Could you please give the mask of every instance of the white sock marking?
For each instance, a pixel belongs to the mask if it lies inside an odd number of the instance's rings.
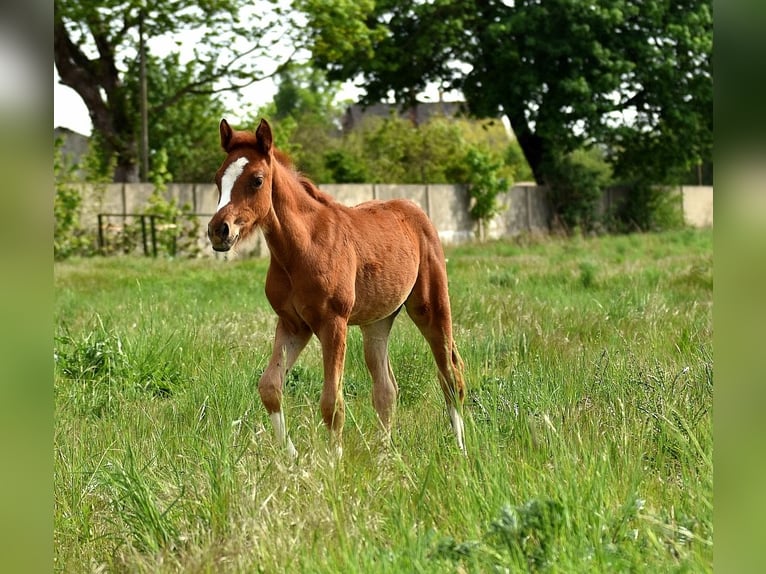
[[[462,417],[454,406],[449,406],[449,413],[452,425],[453,430],[455,434],[459,448],[465,454],[465,448],[463,439],[464,429],[464,425]]]
[[[221,196],[216,211],[220,211],[220,209],[229,203],[231,199],[231,192],[235,183],[243,171],[245,166],[248,162],[248,158],[241,157],[230,164],[226,169],[222,177],[221,184]]]
[[[289,456],[293,459],[297,457],[297,452],[291,440],[287,435],[286,426],[283,411],[278,411],[280,412],[271,413],[270,416],[275,433],[277,439],[282,446],[286,446]]]

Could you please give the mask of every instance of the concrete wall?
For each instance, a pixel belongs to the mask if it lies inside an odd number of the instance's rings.
[[[693,227],[713,227],[713,186],[683,186],[681,190],[684,219],[687,224]]]
[[[430,216],[444,244],[464,242],[476,237],[477,227],[469,214],[470,200],[464,186],[436,184],[418,185],[376,184],[328,184],[320,186],[322,190],[336,198],[342,204],[351,206],[373,199],[407,198],[417,203]],[[484,228],[484,237],[492,239],[514,236],[526,232],[548,232],[550,218],[546,188],[523,182],[513,187],[499,199],[504,209]],[[143,212],[153,188],[150,184],[112,184],[97,186],[82,184],[83,200],[81,219],[86,228],[97,229],[97,213],[122,214],[108,218],[108,223],[117,231],[121,225],[134,221],[130,215]],[[205,233],[209,218],[215,212],[218,196],[215,184],[168,184],[166,199],[174,199],[198,219],[200,233],[199,243],[204,253],[211,253]],[[713,226],[713,187],[679,187],[685,220],[690,226],[701,227]],[[608,211],[624,199],[625,191],[609,190],[602,199],[602,209]],[[242,251],[266,255],[266,246],[261,237],[256,237]]]
[[[546,188],[530,184],[520,184],[511,188],[500,200],[503,210],[490,222],[486,231],[486,238],[497,239],[517,235],[523,232],[547,232],[549,228],[550,212],[547,201],[547,192]]]

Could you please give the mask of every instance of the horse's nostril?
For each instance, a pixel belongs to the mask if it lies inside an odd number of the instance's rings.
[[[220,234],[221,238],[228,238],[229,234],[229,227],[227,223],[223,222],[220,227]]]

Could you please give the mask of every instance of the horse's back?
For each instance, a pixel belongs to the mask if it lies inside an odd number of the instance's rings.
[[[427,214],[417,203],[409,199],[397,198],[388,200],[371,200],[358,204],[350,209],[356,222],[363,220],[375,227],[382,227],[395,222],[414,233],[419,237],[425,237],[431,240],[438,239],[438,234]]]

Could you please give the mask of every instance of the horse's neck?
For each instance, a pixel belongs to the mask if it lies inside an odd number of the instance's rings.
[[[318,212],[323,206],[308,194],[297,177],[281,164],[274,172],[272,187],[272,205],[269,224],[263,230],[270,252],[282,265],[286,266],[303,256],[307,251],[311,242],[311,235],[314,220]]]

